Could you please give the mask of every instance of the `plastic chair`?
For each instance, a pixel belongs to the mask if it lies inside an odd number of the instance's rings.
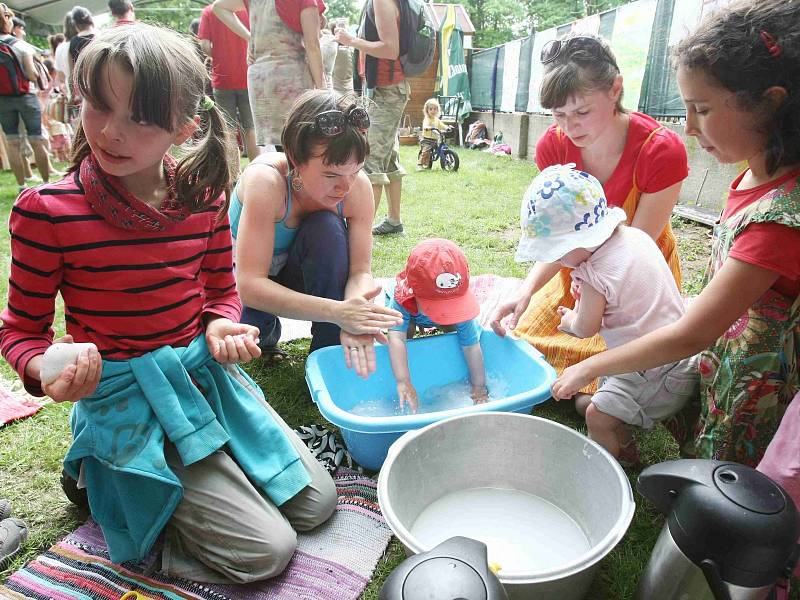
[[[463,98],[459,96],[436,96],[441,108],[440,119],[445,123],[454,127],[458,132],[458,137],[459,145],[463,147],[463,130],[459,121],[459,116],[463,103]]]

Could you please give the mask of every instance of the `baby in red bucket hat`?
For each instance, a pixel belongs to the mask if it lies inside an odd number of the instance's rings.
[[[394,288],[387,290],[387,305],[401,313],[404,321],[388,331],[390,361],[397,383],[397,390],[401,409],[408,405],[413,412],[417,411],[419,402],[417,393],[411,382],[407,359],[406,341],[413,326],[442,328],[446,326],[455,329],[467,363],[471,382],[471,397],[475,403],[487,402],[488,398],[483,358],[479,341],[482,330],[477,320],[479,309],[477,298],[469,289],[469,267],[465,255],[455,243],[445,239],[432,238],[422,241],[414,247],[407,261],[405,269],[396,276]]]

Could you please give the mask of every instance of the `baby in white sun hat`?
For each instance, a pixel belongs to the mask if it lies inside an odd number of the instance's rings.
[[[627,216],[621,208],[608,206],[602,186],[596,178],[569,165],[549,166],[537,176],[528,188],[521,205],[522,236],[516,254],[517,261],[559,262],[570,269],[576,297],[574,307],[561,306],[557,309],[561,319],[559,330],[579,338],[587,338],[599,333],[609,348],[623,344],[679,319],[684,311],[684,304],[666,261],[652,238],[642,230],[624,225]],[[646,371],[612,376],[602,379],[599,388],[590,400],[576,400],[576,409],[585,416],[590,437],[602,445],[624,464],[638,464],[638,454],[628,424],[650,429],[657,422],[674,415],[696,391],[699,381],[696,356]]]

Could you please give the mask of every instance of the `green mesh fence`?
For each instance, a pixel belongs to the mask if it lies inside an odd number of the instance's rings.
[[[675,79],[670,57],[675,46],[685,35],[696,27],[702,15],[727,4],[729,0],[639,0],[609,11],[543,31],[508,44],[522,44],[517,58],[516,46],[512,56],[504,51],[507,45],[477,51],[473,54],[470,75],[470,85],[473,109],[501,111],[501,101],[504,97],[504,71],[510,68],[515,70],[517,78],[505,76],[505,85],[515,85],[517,89],[507,90],[505,96],[515,94],[514,110],[521,112],[542,112],[538,100],[538,92],[543,72],[539,59],[541,49],[548,41],[576,33],[598,34],[610,42],[624,78],[625,92],[623,103],[626,108],[638,110],[656,117],[682,117],[685,113]],[[510,109],[507,101],[503,108]]]

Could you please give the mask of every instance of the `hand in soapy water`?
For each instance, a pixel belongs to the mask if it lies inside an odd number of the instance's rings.
[[[470,396],[474,404],[486,404],[489,400],[489,395],[487,387],[484,385],[477,385],[479,386],[471,385],[471,392]]]
[[[245,363],[262,355],[258,344],[259,329],[253,326],[241,323],[235,323],[226,318],[218,317],[208,321],[205,335],[208,348],[213,358],[221,364]]]
[[[419,405],[418,395],[413,385],[410,381],[398,381],[396,387],[399,399],[399,406],[401,411],[403,411],[406,405],[412,413],[416,414],[418,410],[418,403]]]
[[[102,360],[98,351],[94,344],[74,344],[71,334],[53,341],[47,360],[44,354],[33,357],[26,366],[26,377],[40,380],[43,392],[56,402],[74,402],[92,394],[98,385],[102,371]]]

